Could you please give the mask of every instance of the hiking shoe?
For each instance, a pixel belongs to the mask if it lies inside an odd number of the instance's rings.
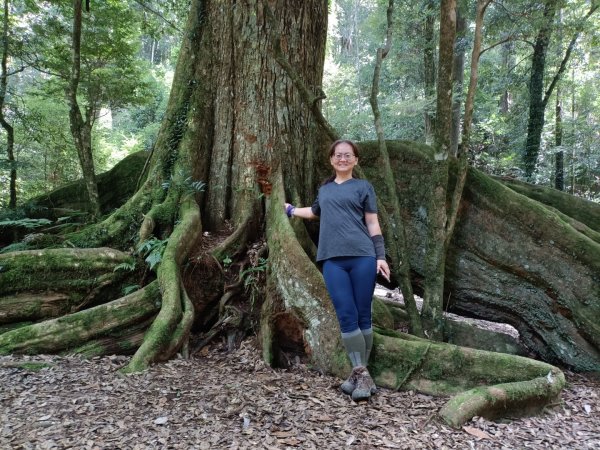
[[[376,388],[375,384],[368,371],[366,367],[359,366],[352,370],[356,380],[356,386],[352,394],[352,399],[357,402],[363,400],[367,400],[372,394],[376,393]]]
[[[346,394],[351,395],[355,389],[356,387],[356,383],[357,383],[355,370],[353,369],[350,375],[347,380],[342,383],[340,387],[342,391]]]

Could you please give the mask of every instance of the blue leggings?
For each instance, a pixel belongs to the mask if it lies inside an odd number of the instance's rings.
[[[356,257],[337,257],[326,260],[323,265],[323,276],[335,309],[342,333],[354,332],[357,328],[364,330],[371,328],[372,315],[371,311],[372,301],[376,278],[376,258],[367,256],[360,256]]]

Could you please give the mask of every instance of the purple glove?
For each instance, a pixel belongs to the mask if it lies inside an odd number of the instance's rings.
[[[289,218],[293,217],[294,212],[295,210],[295,206],[291,205],[292,204],[287,204],[286,208],[285,209],[286,214],[288,217]]]

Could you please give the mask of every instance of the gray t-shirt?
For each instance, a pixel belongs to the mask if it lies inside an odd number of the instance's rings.
[[[320,187],[317,198],[311,207],[313,214],[320,216],[320,226],[317,261],[343,256],[375,256],[375,250],[365,222],[365,213],[377,213],[376,195],[371,184],[366,180],[353,178],[340,184],[330,182]]]

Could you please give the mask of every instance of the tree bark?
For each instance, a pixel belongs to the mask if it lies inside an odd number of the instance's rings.
[[[448,159],[451,146],[451,138],[454,46],[456,31],[456,0],[442,0],[441,5],[439,52],[439,61],[437,81],[437,99],[434,156],[434,164],[432,168],[432,194],[428,208],[428,229],[426,257],[425,266],[424,298],[422,314],[426,334],[429,338],[438,340],[442,338],[443,330],[442,314],[443,308],[443,292],[444,280],[446,227],[447,221],[446,198],[448,186]]]
[[[73,19],[72,42],[72,66],[67,95],[69,106],[70,129],[77,151],[84,180],[89,198],[90,211],[94,219],[98,219],[101,214],[92,150],[91,136],[91,132],[93,125],[93,118],[89,117],[84,122],[77,98],[77,94],[80,76],[82,17],[82,0],[73,0],[73,11],[74,15]]]
[[[451,149],[450,154],[455,157],[459,155],[459,143],[461,136],[461,128],[462,116],[461,111],[463,91],[465,55],[466,49],[466,19],[459,5],[456,11],[456,37],[454,55],[453,75],[454,81],[453,92],[452,115],[451,140]]]
[[[557,84],[556,93],[555,118],[555,146],[560,149],[562,146],[563,131],[562,118],[562,103],[560,86]],[[555,177],[554,187],[560,191],[564,190],[564,150],[558,150],[555,154],[555,168],[554,179]]]
[[[600,5],[592,3],[589,11],[582,19],[578,29],[572,37],[559,67],[549,86],[544,93],[544,77],[546,53],[553,28],[553,22],[559,3],[555,0],[545,0],[544,5],[544,12],[542,25],[537,35],[532,58],[532,64],[530,82],[530,105],[525,152],[523,158],[526,179],[531,180],[536,167],[541,141],[541,137],[545,120],[545,109],[554,89],[565,70],[584,23],[597,10]]]
[[[14,129],[11,124],[7,121],[4,112],[7,91],[8,77],[9,37],[9,0],[4,0],[3,30],[2,41],[3,39],[0,80],[0,124],[7,133],[7,158],[10,165],[9,186],[9,198],[8,207],[12,209],[16,208],[17,202],[16,181],[17,175],[16,166],[16,162],[14,154]]]
[[[529,86],[529,114],[524,162],[525,174],[526,179],[531,180],[536,167],[538,154],[541,141],[541,136],[544,123],[544,115],[545,105],[543,101],[544,77],[545,65],[547,49],[552,31],[553,21],[557,8],[557,0],[545,0],[544,5],[543,21],[536,37],[532,59],[531,74]]]
[[[435,33],[434,29],[435,23],[435,2],[429,0],[425,0],[425,16],[423,25],[424,45],[423,63],[424,71],[424,79],[425,97],[427,101],[424,113],[424,132],[425,142],[429,144],[433,143],[434,139],[435,125],[435,118],[433,104],[435,96],[435,51],[436,47],[435,42]]]

